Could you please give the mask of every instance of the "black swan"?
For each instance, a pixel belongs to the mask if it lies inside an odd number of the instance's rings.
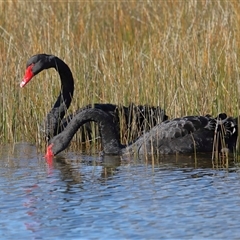
[[[27,61],[25,74],[23,79],[19,87],[24,87],[33,77],[45,69],[54,68],[59,74],[61,82],[61,88],[60,93],[52,109],[47,115],[46,119],[44,122],[43,132],[44,131],[48,141],[54,136],[61,132],[65,128],[68,123],[73,117],[73,115],[69,115],[67,118],[63,119],[71,103],[74,91],[74,81],[72,73],[70,69],[66,63],[62,60],[54,55],[42,54],[38,54],[33,56]],[[120,107],[116,105],[110,104],[101,104],[97,104],[89,105],[83,108],[78,110],[74,115],[86,108],[92,108],[92,107],[101,109],[107,112],[111,112],[112,115],[116,117],[118,123],[119,121],[119,116],[124,116],[128,127],[130,128],[135,120],[136,130],[142,132],[147,126],[149,130],[153,126],[162,121],[164,121],[168,118],[165,114],[164,110],[158,107],[152,107],[145,105],[141,106],[137,106],[132,104],[127,107]]]
[[[112,155],[125,154],[137,154],[141,155],[146,154],[166,154],[183,153],[206,152],[212,152],[215,145],[216,145],[215,149],[220,150],[226,147],[233,151],[237,140],[237,119],[232,118],[223,113],[214,118],[209,115],[203,116],[186,116],[181,118],[177,118],[160,123],[141,136],[131,144],[127,146],[121,145],[119,134],[116,126],[109,114],[99,109],[95,109],[86,109],[76,115],[67,126],[65,130],[50,140],[47,150],[46,159],[51,158],[66,149],[74,135],[81,125],[89,121],[93,121],[98,123],[102,142],[103,153]]]

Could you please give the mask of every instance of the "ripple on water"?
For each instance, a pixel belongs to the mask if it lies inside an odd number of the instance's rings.
[[[88,238],[107,239],[125,238],[129,239],[180,238],[238,238],[240,231],[238,225],[240,212],[239,167],[235,165],[228,170],[224,169],[217,170],[212,168],[211,162],[209,157],[197,164],[190,158],[180,159],[177,163],[175,159],[162,159],[153,166],[142,161],[120,161],[116,159],[102,159],[98,157],[68,153],[71,157],[66,160],[63,156],[55,161],[51,170],[47,167],[42,157],[33,145],[20,144],[11,149],[4,146],[5,151],[1,150],[0,181],[0,212],[2,217],[0,221],[0,239],[54,238],[71,239]]]

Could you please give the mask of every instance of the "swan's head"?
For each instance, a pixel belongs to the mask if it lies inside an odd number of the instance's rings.
[[[27,61],[25,73],[23,79],[20,84],[20,87],[24,87],[32,78],[43,70],[46,69],[53,67],[52,64],[53,61],[51,60],[56,56],[45,54],[38,54],[33,56]]]

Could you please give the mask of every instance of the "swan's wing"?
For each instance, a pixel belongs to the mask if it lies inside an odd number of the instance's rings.
[[[221,136],[226,137],[227,133],[225,128],[229,129],[230,137],[234,132],[234,130],[232,118],[228,118],[220,119],[219,117],[215,118],[208,116],[187,116],[182,118],[176,118],[162,123],[153,128],[135,142],[135,146],[139,149],[139,153],[156,153],[167,154],[179,152],[182,153],[187,153],[196,151],[199,152],[211,152],[213,148],[214,136],[215,133],[221,131],[225,134]]]
[[[158,125],[149,132],[150,135],[154,135],[154,132],[157,133],[158,140],[160,140],[166,138],[170,139],[182,137],[189,134],[199,130],[202,129],[214,130],[215,128],[215,122],[214,118],[206,116],[188,116],[181,118],[177,118],[170,120],[164,122]]]

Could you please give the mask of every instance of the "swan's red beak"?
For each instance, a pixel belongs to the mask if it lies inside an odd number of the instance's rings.
[[[53,152],[52,151],[53,143],[51,144],[47,147],[47,151],[45,155],[46,162],[50,165],[52,165],[53,160],[54,156]]]
[[[32,71],[32,69],[34,65],[35,64],[30,64],[32,65],[28,66],[25,72],[24,78],[23,79],[21,83],[20,84],[21,89],[23,87],[32,79],[34,75]]]

